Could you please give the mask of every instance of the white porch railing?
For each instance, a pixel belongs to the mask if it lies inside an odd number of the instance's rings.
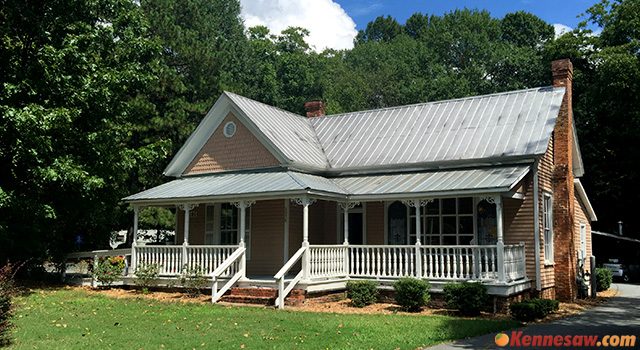
[[[278,287],[279,293],[275,303],[277,307],[281,309],[284,308],[284,300],[287,295],[292,291],[295,286],[302,278],[304,274],[305,264],[303,260],[303,268],[285,288],[285,278],[287,274],[296,263],[308,253],[310,248],[304,246],[299,249],[279,271],[274,275],[274,279],[278,282]]]
[[[512,281],[520,279],[526,277],[525,250],[524,243],[516,245],[505,245],[504,250],[505,279],[508,281]]]
[[[212,292],[212,302],[215,303],[241,278],[246,277],[246,266],[244,263],[246,247],[240,246],[210,274],[213,279]],[[219,278],[227,276],[231,278],[218,290]]]
[[[470,246],[424,246],[414,245],[410,246],[366,245],[310,245],[309,250],[310,258],[309,279],[316,279],[342,277],[371,278],[398,278],[407,276],[438,280],[499,280],[498,251],[498,245],[482,246],[478,245]],[[524,244],[504,246],[504,261],[505,283],[525,277],[525,265]],[[416,259],[416,255],[419,250],[421,259]]]
[[[173,276],[180,274],[185,264],[190,270],[198,266],[202,269],[202,273],[206,276],[211,276],[218,266],[231,256],[238,246],[221,245],[217,246],[211,245],[192,245],[186,246],[182,245],[164,246],[143,246],[139,245],[135,247],[135,264],[151,264],[155,263],[159,265],[159,275],[164,276]],[[226,274],[221,277],[228,277]],[[135,266],[131,267],[135,270]]]

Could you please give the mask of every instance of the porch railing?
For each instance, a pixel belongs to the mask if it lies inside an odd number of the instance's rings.
[[[526,277],[525,250],[524,243],[516,245],[505,245],[504,250],[504,255],[505,277],[508,281],[512,281],[520,279]]]
[[[200,268],[204,276],[211,276],[218,266],[225,261],[237,250],[238,246],[220,245],[192,245],[186,246],[182,245],[164,246],[139,246],[134,247],[135,265],[142,264],[150,264],[155,263],[159,265],[159,275],[164,276],[174,276],[181,273],[184,266],[193,270],[196,266]],[[222,275],[222,277],[228,277],[229,271],[226,275]],[[135,270],[135,266],[131,267]]]
[[[411,246],[367,245],[310,245],[308,253],[310,255],[309,278],[314,279],[341,277],[398,278],[406,276],[442,280],[499,280],[498,251],[498,245],[480,246],[425,246],[415,245]],[[504,283],[525,278],[525,265],[524,244],[504,246]]]
[[[247,249],[243,246],[239,246],[222,262],[217,267],[211,274],[213,280],[212,289],[212,302],[215,303],[240,279],[246,277],[245,253]],[[226,281],[220,289],[218,289],[220,277],[229,277],[229,280]]]

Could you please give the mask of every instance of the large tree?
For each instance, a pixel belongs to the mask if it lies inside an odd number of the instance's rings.
[[[0,257],[17,259],[57,257],[78,245],[91,245],[105,240],[120,215],[119,199],[128,192],[125,184],[129,170],[163,158],[168,151],[162,142],[131,147],[130,142],[141,94],[148,85],[156,84],[157,61],[159,46],[149,39],[148,24],[137,3],[129,0],[101,0],[11,1],[1,0],[0,5],[0,34],[2,38],[0,76],[2,87],[0,98],[0,179]]]

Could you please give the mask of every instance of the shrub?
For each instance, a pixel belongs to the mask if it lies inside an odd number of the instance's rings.
[[[347,296],[351,301],[352,306],[361,308],[367,305],[375,303],[377,299],[379,292],[377,288],[377,283],[373,281],[349,281],[347,284]]]
[[[464,282],[462,283],[447,283],[443,288],[444,293],[443,298],[448,305],[450,307],[458,309],[461,314],[468,316],[472,316],[479,315],[486,305],[488,298],[488,287],[481,283]]]
[[[125,260],[125,256],[115,256],[113,257],[102,257],[98,259],[91,274],[93,278],[94,278],[103,285],[109,286],[116,280],[121,276],[124,270]]]
[[[203,274],[201,267],[196,264],[194,268],[190,268],[186,265],[184,265],[182,271],[180,279],[181,284],[184,289],[189,297],[197,297],[200,293],[201,289],[205,287],[206,283],[206,279]]]
[[[16,267],[8,262],[0,268],[0,347],[1,347],[9,343],[11,331],[13,324],[11,323],[12,311],[13,306],[11,300],[16,293],[16,288],[14,282],[14,277],[17,271],[22,265]]]
[[[147,294],[150,286],[153,281],[157,279],[159,272],[160,265],[156,263],[149,264],[141,263],[136,266],[136,268],[134,272],[135,276],[133,280],[136,285],[142,289],[143,294]]]
[[[596,268],[596,288],[597,292],[599,292],[604,291],[610,288],[612,281],[612,275],[610,270],[605,268]]]
[[[400,305],[403,310],[411,312],[418,312],[430,299],[429,291],[431,287],[429,281],[412,278],[402,278],[392,284],[395,291],[395,300]]]
[[[518,320],[524,322],[532,321],[534,320],[543,318],[553,311],[558,310],[559,306],[559,302],[557,300],[543,299],[532,299],[519,302],[515,302],[510,305],[510,310],[513,317]]]

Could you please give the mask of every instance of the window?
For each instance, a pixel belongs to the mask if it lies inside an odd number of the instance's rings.
[[[586,258],[586,250],[587,252],[586,243],[586,223],[584,222],[580,222],[580,251],[579,258],[582,259]]]
[[[212,245],[237,245],[240,237],[240,210],[230,203],[218,203],[206,205],[205,218],[205,244]],[[245,227],[246,231],[245,240],[247,259],[250,259],[251,229],[251,218],[252,214],[251,207],[246,209],[245,219],[246,221]]]
[[[230,121],[226,123],[223,129],[223,133],[225,137],[230,138],[234,136],[237,130],[236,125],[233,121]]]
[[[395,201],[389,205],[387,210],[388,226],[388,230],[387,243],[390,245],[402,245],[406,244],[407,230],[407,209],[406,205],[399,201]]]
[[[554,262],[553,241],[553,231],[552,200],[552,196],[545,193],[543,197],[543,223],[544,245],[544,257],[545,261],[550,262]]]
[[[421,240],[423,244],[430,245],[470,245],[474,237],[474,220],[473,197],[464,197],[462,198],[454,198],[434,199],[421,209]],[[410,207],[409,216],[410,220],[409,231],[410,244],[415,244],[417,236],[415,230],[416,211],[414,207]]]

